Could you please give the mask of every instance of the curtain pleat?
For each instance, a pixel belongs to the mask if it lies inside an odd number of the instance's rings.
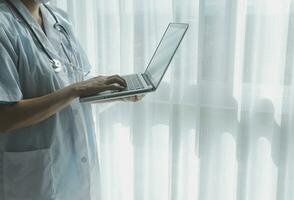
[[[147,95],[140,103],[115,103],[94,105],[98,147],[102,175],[101,188],[102,200],[294,200],[294,161],[293,157],[294,147],[293,129],[294,113],[293,61],[294,55],[294,5],[292,0],[164,0],[160,1],[150,0],[110,0],[106,1],[98,0],[77,1],[65,0],[52,0],[52,3],[67,11],[72,19],[75,32],[90,59],[93,75],[104,74],[119,74],[140,73],[144,71],[169,22],[185,22],[190,24],[190,28],[157,92]]]

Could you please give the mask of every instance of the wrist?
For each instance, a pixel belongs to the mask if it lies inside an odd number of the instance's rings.
[[[70,95],[71,96],[75,98],[81,97],[80,96],[80,91],[79,93],[80,90],[78,86],[76,85],[78,84],[72,84],[74,85],[70,85],[68,88],[68,91]]]

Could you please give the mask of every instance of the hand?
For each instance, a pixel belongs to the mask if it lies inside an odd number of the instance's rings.
[[[134,95],[136,96],[126,97],[121,99],[121,101],[128,102],[137,102],[142,100],[145,96],[146,95]]]
[[[114,76],[100,76],[84,81],[74,84],[71,86],[74,92],[75,96],[80,97],[90,96],[95,94],[109,90],[116,90],[120,91],[126,88],[127,84],[125,80],[121,77],[117,75],[112,75]]]

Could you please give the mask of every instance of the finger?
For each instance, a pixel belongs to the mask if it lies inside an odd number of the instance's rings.
[[[118,75],[114,75],[109,77],[110,78],[116,78],[120,80],[124,83],[123,85],[127,87],[127,83],[125,79]]]
[[[122,98],[121,101],[126,102],[136,102],[136,99],[133,97],[124,97],[126,98]]]
[[[131,98],[130,96],[130,100],[134,102],[138,101],[137,100],[137,97],[136,96],[132,96]]]
[[[119,90],[120,91],[126,89],[124,87],[117,85],[105,85],[107,86],[103,87],[104,91],[109,90]]]
[[[139,100],[138,96],[132,96],[131,98],[130,96],[130,101],[135,102],[139,101]]]
[[[136,95],[136,100],[138,101],[142,100],[145,96],[146,95]]]
[[[122,77],[118,75],[116,75],[114,76],[120,79],[124,82],[125,86],[127,86],[127,84],[126,80]]]
[[[123,81],[120,79],[116,77],[110,77],[112,78],[108,78],[105,82],[107,85],[114,84],[116,83],[122,86],[127,87],[127,86],[124,81]]]

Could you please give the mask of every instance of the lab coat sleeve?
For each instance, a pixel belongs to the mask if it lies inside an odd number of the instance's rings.
[[[22,95],[20,83],[19,76],[17,68],[17,61],[18,57],[15,48],[11,39],[8,32],[0,25],[0,104],[17,102],[23,98],[23,95]]]

